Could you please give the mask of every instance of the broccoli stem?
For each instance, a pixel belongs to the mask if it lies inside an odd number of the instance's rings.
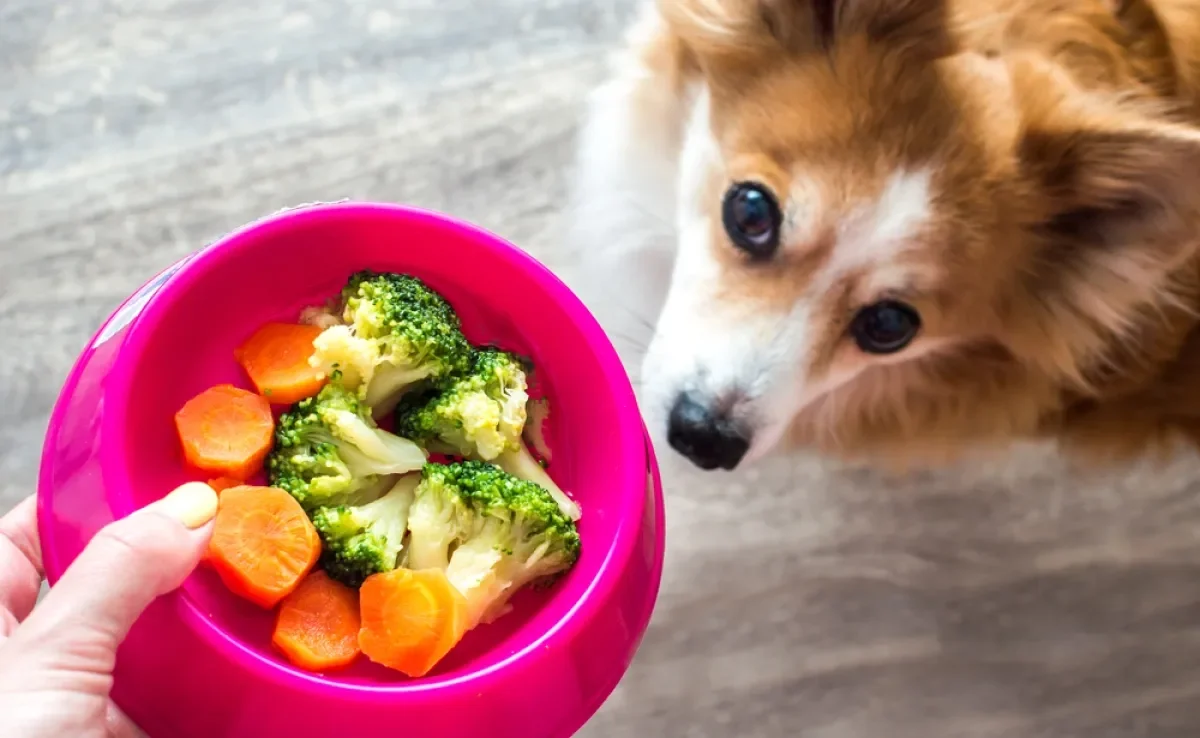
[[[394,538],[398,541],[405,535],[410,508],[415,498],[415,491],[421,479],[420,474],[408,474],[400,477],[384,495],[360,506],[359,511],[374,523],[382,522],[393,527],[400,534]]]
[[[410,510],[415,498],[415,491],[421,479],[420,474],[410,474],[401,477],[385,495],[359,508],[360,514],[371,521],[371,530],[381,536],[386,542],[386,554],[384,562],[389,571],[396,566],[407,529]]]
[[[517,450],[504,452],[494,460],[494,463],[507,473],[519,478],[539,485],[552,495],[564,514],[573,521],[578,521],[581,516],[581,509],[553,480],[537,460],[524,445],[520,444]]]
[[[346,496],[340,503],[353,506],[364,505],[377,500],[384,496],[396,481],[397,475],[381,475],[376,477],[371,481],[365,483],[361,488]]]
[[[498,579],[496,569],[503,557],[495,541],[488,536],[463,542],[450,557],[446,572],[447,577],[451,583],[466,599],[468,603],[466,621],[468,629],[474,628],[488,610],[492,602],[503,595],[511,583]]]
[[[425,451],[413,441],[392,434],[370,424],[354,412],[343,410],[334,410],[326,413],[336,432],[336,436],[333,440],[340,454],[352,473],[358,476],[373,474],[402,474],[421,469],[427,458]]]
[[[449,563],[449,547],[453,539],[448,533],[444,538],[428,537],[421,535],[415,535],[411,537],[407,552],[406,567],[415,570],[438,568],[436,569],[445,569]]]
[[[415,570],[433,568],[445,569],[449,565],[450,547],[458,535],[457,506],[449,501],[439,499],[439,494],[422,494],[419,490],[409,510],[408,523],[409,537],[404,566]]]

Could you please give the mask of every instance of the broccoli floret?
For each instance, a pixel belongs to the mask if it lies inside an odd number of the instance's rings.
[[[341,295],[343,324],[327,327],[314,342],[313,365],[327,375],[341,371],[341,382],[358,392],[360,399],[378,415],[389,411],[406,390],[426,380],[436,381],[467,369],[472,349],[462,333],[459,318],[448,302],[419,279],[407,275],[361,271],[350,278]]]
[[[539,485],[550,493],[568,517],[577,521],[581,513],[579,508],[553,480],[524,444],[522,435],[526,419],[527,388],[524,367],[521,361],[510,353],[494,348],[485,348],[476,351],[468,371],[450,380],[444,388],[411,394],[403,398],[396,411],[395,432],[436,450],[470,459],[493,462],[512,475]]]
[[[505,612],[510,597],[530,583],[550,580],[568,570],[578,558],[581,545],[575,523],[564,514],[552,496],[540,485],[518,478],[487,462],[467,461],[448,464],[426,464],[410,516],[411,543],[408,552],[409,567],[444,566],[448,578],[468,601],[468,627],[494,619]],[[427,518],[417,511],[433,511]],[[418,545],[428,548],[419,552]]]
[[[342,505],[316,509],[311,519],[323,543],[321,566],[329,576],[351,587],[357,588],[372,574],[390,571],[396,567],[406,537],[409,512],[421,474],[409,474],[400,478],[388,492],[378,499],[362,505]]]
[[[451,381],[445,389],[410,394],[401,401],[396,411],[396,431],[405,437],[441,445],[460,455],[473,455],[485,461],[491,461],[504,452],[517,450],[521,443],[521,434],[526,418],[526,403],[528,396],[524,371],[519,361],[512,355],[494,348],[484,348],[475,352],[468,371]]]
[[[379,496],[393,483],[395,476],[420,469],[427,460],[427,453],[414,442],[380,429],[355,394],[336,382],[330,382],[315,396],[301,401],[281,416],[276,428],[273,448],[267,460],[269,483],[290,493],[307,509],[338,504],[367,501]]]

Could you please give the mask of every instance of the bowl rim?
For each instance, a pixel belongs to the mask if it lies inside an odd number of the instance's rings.
[[[420,221],[452,230],[528,274],[580,331],[618,404],[619,428],[615,429],[623,455],[642,462],[630,464],[622,488],[629,499],[596,574],[566,610],[549,628],[508,655],[482,668],[390,684],[371,684],[341,681],[338,677],[310,673],[271,658],[237,638],[207,617],[182,587],[167,596],[177,600],[180,619],[237,666],[281,685],[320,691],[336,690],[371,697],[393,699],[465,688],[483,690],[514,668],[530,668],[547,653],[571,644],[588,623],[612,600],[627,562],[637,551],[647,504],[657,505],[657,495],[647,495],[647,481],[654,464],[634,390],[617,352],[593,315],[557,275],[527,252],[497,234],[449,214],[414,206],[370,201],[345,200],[329,203],[313,203],[283,209],[235,228],[157,273],[115,309],[93,336],[67,378],[60,400],[70,396],[89,355],[99,344],[115,317],[151,283],[162,280],[129,322],[120,355],[137,356],[165,309],[207,272],[272,233],[307,227],[309,221],[326,218],[331,211],[352,219],[362,217]],[[102,418],[101,435],[118,438],[127,416],[121,399],[131,390],[134,362],[117,357],[111,368],[105,395],[119,399]],[[55,536],[47,498],[38,498],[40,530],[51,542]],[[102,479],[124,472],[117,454],[101,454]],[[58,402],[49,420],[48,437],[54,437],[68,403]],[[127,510],[112,509],[117,519],[134,511],[132,501],[124,497],[118,499]],[[661,576],[662,552],[655,552],[651,585]],[[65,568],[54,554],[46,563],[60,570],[46,573],[57,578]],[[39,486],[49,490],[49,464],[44,464]]]

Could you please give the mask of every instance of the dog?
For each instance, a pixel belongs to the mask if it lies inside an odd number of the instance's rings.
[[[675,451],[703,470],[732,470],[770,455],[805,449],[842,460],[903,465],[943,463],[1029,441],[1050,441],[1090,465],[1200,441],[1200,0],[662,0],[644,5],[586,110],[567,222],[580,271],[572,284],[612,336],[644,326],[650,343],[634,361],[644,414]]]

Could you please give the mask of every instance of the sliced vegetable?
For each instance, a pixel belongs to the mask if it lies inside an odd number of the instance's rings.
[[[259,395],[228,384],[213,386],[195,396],[176,412],[175,421],[185,458],[189,465],[202,472],[245,481],[260,471],[272,444],[274,421],[269,402]]]
[[[294,591],[282,600],[272,639],[273,643],[295,666],[312,671],[326,671],[347,666],[359,655],[358,636],[361,623],[358,596],[356,591],[330,578],[324,571],[318,569],[311,572]]]
[[[327,381],[309,362],[315,351],[313,342],[323,329],[314,325],[272,322],[264,325],[235,350],[234,358],[242,367],[259,392],[273,404],[289,405],[317,394]]]
[[[207,483],[217,494],[219,499],[222,493],[226,490],[236,487],[245,486],[244,482],[227,477],[221,477],[209,480]],[[206,561],[210,559],[210,553],[207,548],[202,557]]]
[[[365,581],[360,591],[361,627],[358,638],[360,649],[370,660],[415,678],[428,674],[462,638],[466,630],[466,599],[451,584],[441,569],[396,569],[389,572],[373,575]]]
[[[315,566],[321,550],[318,534],[301,507],[287,492],[273,487],[240,486],[227,489],[221,494],[213,531],[209,545],[208,558],[227,587],[236,594],[264,608],[271,609],[293,591]]]

